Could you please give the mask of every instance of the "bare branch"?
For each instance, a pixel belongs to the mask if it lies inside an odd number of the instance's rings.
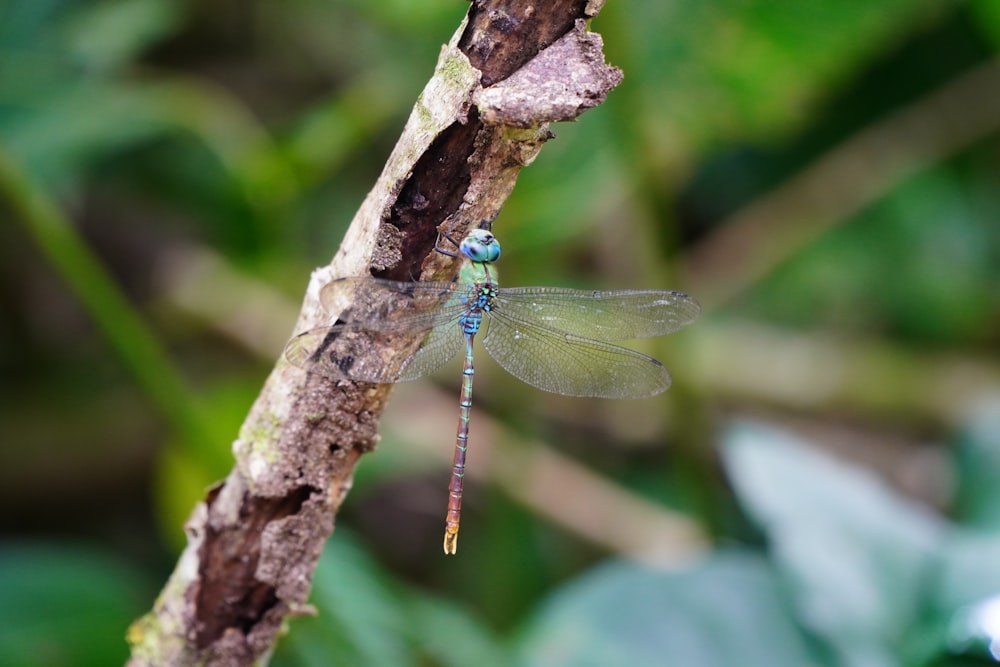
[[[543,4],[511,0],[474,3],[451,42],[442,48],[435,73],[423,91],[379,179],[362,204],[330,265],[314,271],[296,327],[297,332],[320,326],[339,313],[324,313],[318,299],[319,289],[333,277],[370,274],[401,280],[453,279],[458,266],[452,259],[432,251],[439,231],[461,237],[469,227],[494,218],[511,191],[521,168],[531,162],[550,135],[547,122],[571,119],[598,103],[622,79],[619,71],[604,65],[599,37],[586,31],[584,20],[595,14],[600,3],[563,0]],[[309,374],[279,359],[233,444],[237,466],[195,509],[186,527],[189,543],[152,611],[134,624],[128,634],[134,650],[130,665],[246,665],[265,659],[286,616],[304,611],[314,568],[338,510],[350,488],[359,456],[375,448],[379,418],[391,386],[332,381],[318,374]]]

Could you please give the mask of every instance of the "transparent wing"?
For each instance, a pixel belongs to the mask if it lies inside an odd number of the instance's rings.
[[[539,389],[563,395],[605,398],[642,398],[660,393],[670,387],[671,377],[666,368],[656,359],[622,347],[559,330],[520,318],[511,318],[503,309],[493,309],[490,315],[489,327],[483,340],[484,346],[492,357],[510,374]]]
[[[321,302],[330,312],[340,308],[342,303],[350,303],[350,308],[342,313],[340,324],[315,329],[299,334],[287,344],[284,352],[286,359],[294,365],[332,377],[378,383],[391,383],[414,379],[433,372],[455,356],[464,345],[458,319],[466,311],[461,299],[463,289],[453,283],[405,283],[361,277],[335,280],[323,287],[320,296]]]
[[[341,313],[340,321],[357,327],[386,332],[412,332],[428,331],[445,321],[457,320],[465,310],[460,298],[468,289],[455,283],[443,282],[398,282],[365,277],[351,277],[330,281],[320,291],[320,302],[329,313],[339,312],[349,303],[350,309]]]
[[[458,355],[464,348],[464,337],[462,329],[456,319],[445,322],[434,328],[401,371],[398,381],[412,380],[433,373]]]
[[[679,291],[656,290],[590,291],[548,287],[501,288],[495,300],[494,310],[517,322],[533,322],[557,330],[594,340],[613,341],[651,337],[670,333],[695,320],[700,313],[700,306],[692,297]]]

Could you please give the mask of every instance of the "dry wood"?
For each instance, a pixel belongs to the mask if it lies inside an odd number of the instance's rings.
[[[548,122],[571,119],[600,102],[621,79],[621,72],[604,64],[600,36],[586,31],[586,22],[602,3],[564,0],[538,4],[514,0],[505,2],[475,2],[450,43],[443,47],[435,72],[422,93],[378,181],[360,207],[332,264],[314,271],[296,327],[298,332],[326,324],[335,313],[325,313],[317,300],[320,288],[333,277],[369,274],[399,280],[451,280],[457,273],[456,261],[432,250],[439,231],[457,238],[482,221],[493,219],[510,193],[520,169],[531,162],[549,137]],[[335,515],[351,487],[355,464],[378,440],[378,420],[392,386],[335,381],[278,361],[234,442],[235,468],[195,509],[186,526],[189,543],[153,609],[130,628],[131,665],[248,665],[266,660],[282,623],[290,614],[305,613],[314,568],[327,538],[333,531]]]

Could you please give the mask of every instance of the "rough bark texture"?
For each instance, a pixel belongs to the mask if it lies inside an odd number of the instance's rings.
[[[456,239],[472,226],[495,217],[513,187],[519,169],[531,162],[550,135],[547,122],[571,119],[600,102],[621,79],[621,72],[604,64],[599,36],[586,31],[585,20],[598,11],[601,2],[560,0],[539,4],[518,0],[475,2],[450,43],[443,47],[434,76],[423,91],[380,178],[359,209],[332,264],[314,272],[295,331],[321,326],[339,313],[324,313],[318,301],[319,288],[333,277],[370,274],[393,279],[449,280],[455,277],[457,262],[433,250],[439,230]],[[246,665],[265,660],[286,617],[306,609],[313,570],[352,480],[359,456],[375,448],[378,420],[391,387],[330,380],[279,360],[234,442],[235,468],[193,511],[187,525],[188,544],[152,611],[137,621],[129,631],[133,665]]]

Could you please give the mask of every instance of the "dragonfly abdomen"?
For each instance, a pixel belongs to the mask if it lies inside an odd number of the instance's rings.
[[[466,352],[464,362],[462,388],[460,399],[460,407],[452,469],[452,474],[449,486],[449,498],[443,547],[446,554],[455,554],[457,547],[457,537],[459,530],[469,428],[471,412],[473,379],[474,375],[473,348],[474,332],[466,332]],[[482,312],[470,313],[461,319],[475,320],[475,328],[482,321]]]

